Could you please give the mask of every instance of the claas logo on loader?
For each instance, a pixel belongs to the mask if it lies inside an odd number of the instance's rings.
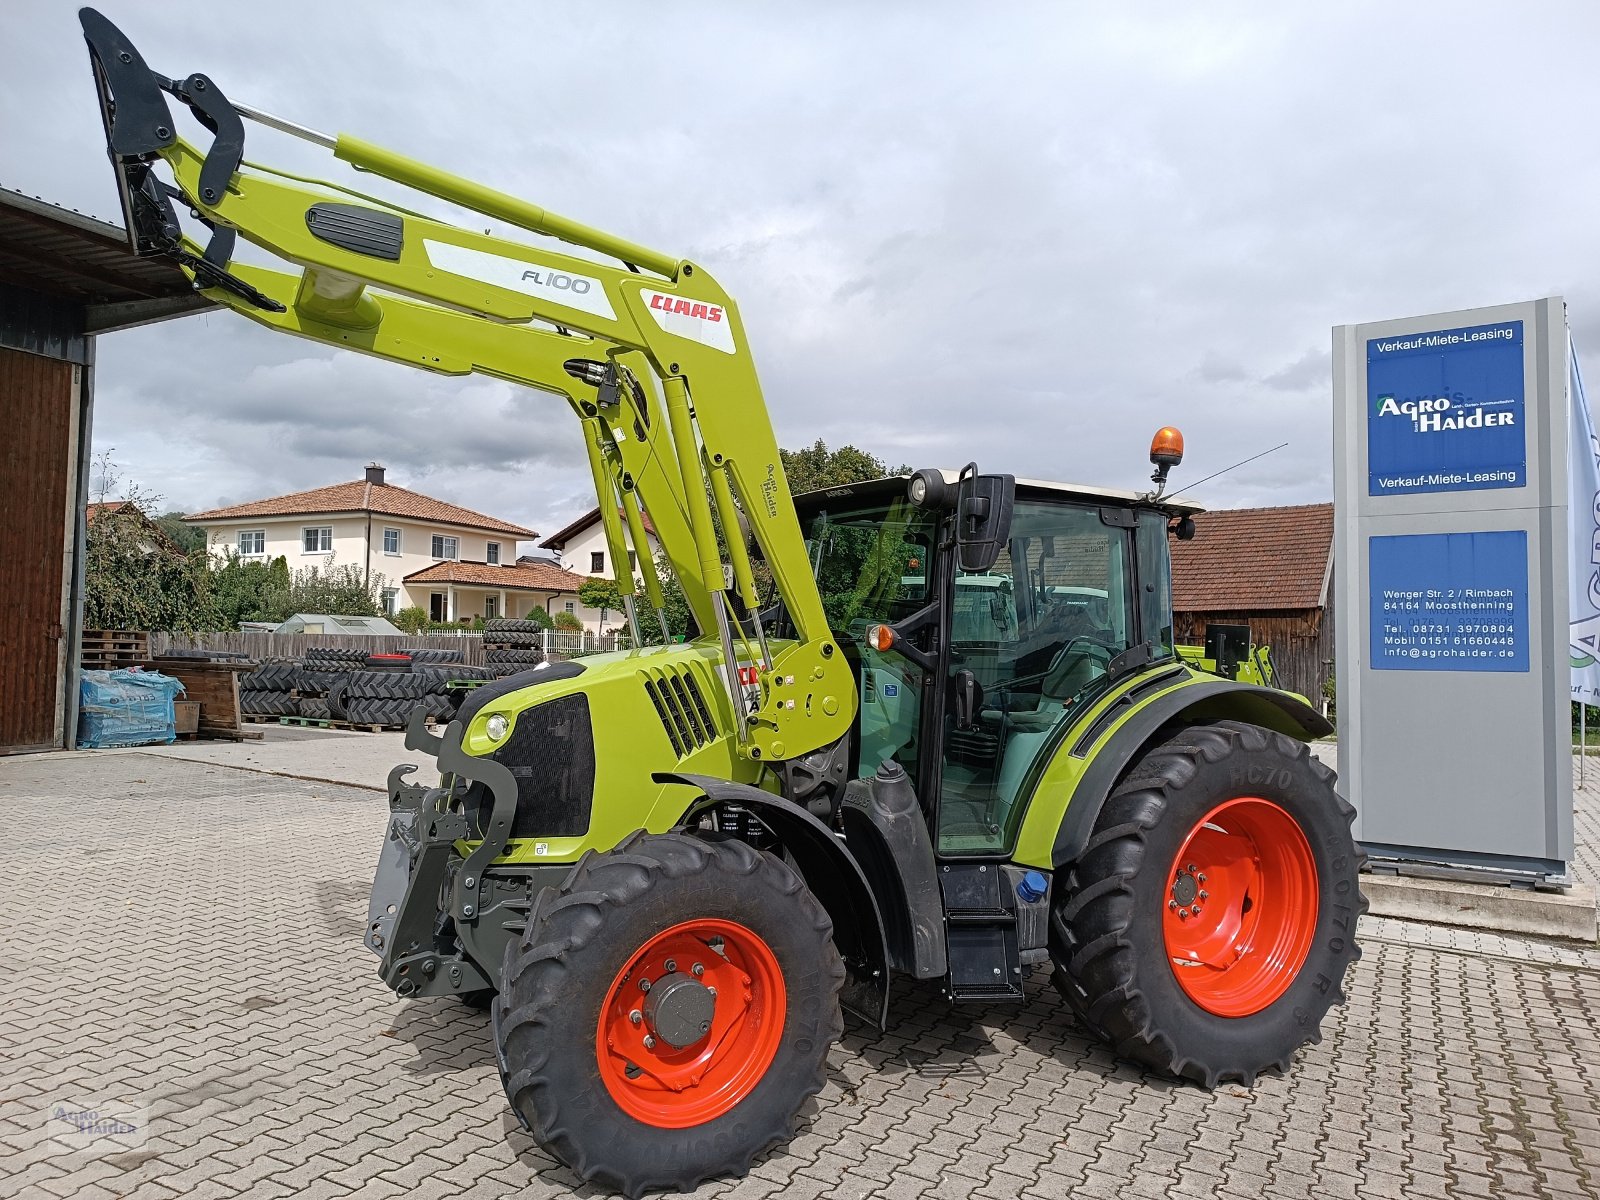
[[[695,318],[721,323],[723,316],[723,309],[719,306],[670,297],[659,293],[651,293],[649,303],[650,308],[661,312],[686,315]]]

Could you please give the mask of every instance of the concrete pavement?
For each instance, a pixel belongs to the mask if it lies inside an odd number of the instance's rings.
[[[265,774],[164,751],[0,759],[0,804],[19,818],[0,850],[0,1013],[0,1197],[470,1197],[596,1195],[520,1133],[499,1091],[486,1018],[451,1001],[400,1002],[380,985],[361,938],[370,871],[384,822],[384,798],[370,789]],[[927,987],[902,992],[889,1033],[853,1026],[832,1053],[830,1079],[793,1141],[762,1159],[747,1179],[709,1184],[699,1195],[737,1197],[1323,1197],[1600,1196],[1600,950],[1375,918],[1362,923],[1366,954],[1352,974],[1350,1000],[1287,1074],[1209,1093],[1135,1071],[1085,1036],[1038,971],[1021,1008],[950,1009]],[[116,1152],[66,1151],[42,1134],[52,1111],[73,1104],[137,1114],[136,1143]],[[1583,871],[1593,879],[1597,796],[1585,794]],[[351,764],[357,751],[327,741],[329,761]]]

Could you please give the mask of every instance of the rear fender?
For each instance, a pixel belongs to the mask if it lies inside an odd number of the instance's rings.
[[[1068,730],[1035,791],[1018,846],[1017,860],[1033,866],[1060,868],[1074,861],[1084,849],[1104,802],[1124,775],[1152,746],[1164,739],[1168,725],[1230,719],[1258,725],[1307,742],[1333,732],[1333,725],[1301,698],[1272,688],[1226,680],[1192,677],[1195,681],[1160,692],[1130,711],[1106,720],[1115,710],[1115,702],[1096,719]],[[1056,795],[1062,797],[1059,820],[1048,809]]]
[[[851,976],[840,1002],[853,1013],[883,1029],[886,1025],[889,990],[889,956],[883,919],[874,895],[862,871],[839,837],[813,815],[788,800],[752,786],[702,775],[659,773],[652,776],[657,783],[684,784],[698,789],[702,795],[687,806],[675,827],[688,833],[695,819],[722,803],[735,802],[756,815],[781,842],[794,867],[832,920],[834,942]]]

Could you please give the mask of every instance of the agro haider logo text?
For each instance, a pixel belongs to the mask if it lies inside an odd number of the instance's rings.
[[[1515,426],[1515,410],[1491,411],[1494,407],[1511,404],[1512,400],[1477,402],[1458,392],[1449,395],[1401,400],[1392,395],[1382,395],[1375,399],[1376,417],[1408,417],[1416,433],[1433,433],[1454,430]]]

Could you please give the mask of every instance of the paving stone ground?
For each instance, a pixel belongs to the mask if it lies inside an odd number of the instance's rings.
[[[0,869],[0,1197],[407,1197],[598,1196],[518,1130],[498,1087],[485,1017],[450,1001],[400,1002],[381,986],[361,941],[370,871],[386,808],[377,792],[147,754],[0,759],[0,808],[10,819]],[[1134,1071],[1087,1038],[1036,971],[1025,1006],[953,1011],[925,988],[901,995],[889,1033],[853,1026],[831,1057],[831,1080],[792,1142],[761,1159],[747,1178],[704,1186],[703,1197],[870,1197],[1600,1197],[1600,951],[1369,919],[1349,1001],[1287,1075],[1208,1092]],[[147,1116],[145,1144],[118,1154],[67,1153],[42,1134],[46,1115],[59,1103],[128,1104]],[[1593,878],[1600,792],[1590,789],[1579,828],[1583,873]]]

